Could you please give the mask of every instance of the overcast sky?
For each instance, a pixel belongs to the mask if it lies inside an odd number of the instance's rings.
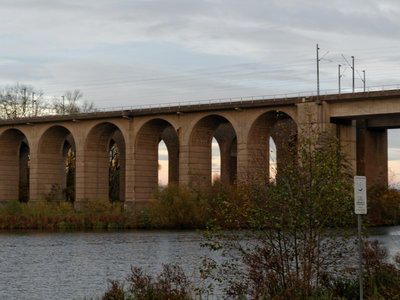
[[[50,97],[61,96],[66,90],[81,89],[86,100],[92,101],[100,108],[244,96],[281,94],[306,91],[316,92],[316,43],[320,46],[321,90],[338,89],[338,63],[343,65],[342,88],[351,88],[351,70],[347,63],[355,55],[356,87],[362,88],[362,70],[366,71],[366,86],[400,85],[400,1],[396,0],[163,0],[1,0],[0,11],[0,86],[18,83],[30,84]],[[389,153],[392,160],[400,158],[400,146],[392,143]]]

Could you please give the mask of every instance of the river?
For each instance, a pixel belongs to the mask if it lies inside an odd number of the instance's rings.
[[[129,272],[131,265],[142,267],[150,273],[157,274],[161,271],[163,263],[178,263],[183,267],[186,274],[193,278],[198,277],[198,269],[201,263],[201,257],[207,254],[208,250],[200,247],[201,235],[193,231],[126,231],[124,232],[80,232],[66,233],[6,232],[0,233],[0,299],[78,299],[99,297],[107,289],[107,279],[124,279]],[[400,226],[382,227],[374,229],[370,238],[380,240],[393,252],[400,249]]]

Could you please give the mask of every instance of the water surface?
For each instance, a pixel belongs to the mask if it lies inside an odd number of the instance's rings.
[[[86,297],[99,297],[107,289],[107,279],[124,279],[129,272],[131,265],[140,266],[152,274],[157,274],[161,271],[163,263],[179,263],[187,274],[193,281],[197,278],[202,256],[209,254],[208,250],[200,247],[201,235],[193,231],[133,231],[131,232],[100,232],[47,233],[25,232],[0,233],[0,299],[82,299]],[[400,250],[400,225],[391,227],[379,227],[370,230],[370,239],[377,239],[387,246],[392,254]]]

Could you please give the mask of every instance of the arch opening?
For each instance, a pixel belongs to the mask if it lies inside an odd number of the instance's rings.
[[[108,170],[109,176],[109,200],[112,202],[116,202],[121,200],[120,193],[120,170],[121,166],[120,161],[120,151],[117,143],[112,139],[111,140],[109,146],[109,172]]]
[[[120,129],[116,125],[106,122],[98,124],[91,129],[85,142],[84,155],[85,163],[82,180],[85,184],[84,185],[83,195],[80,195],[79,200],[88,199],[92,200],[103,199],[107,199],[112,202],[121,202],[125,201],[125,188],[126,152],[125,139]]]
[[[135,202],[140,205],[147,202],[151,199],[153,194],[159,187],[160,180],[164,184],[177,183],[179,180],[179,140],[178,135],[174,127],[168,122],[162,119],[153,119],[144,124],[138,132],[136,140],[135,165]]]
[[[158,147],[158,184],[160,188],[162,188],[168,186],[170,178],[169,177],[169,158],[168,149],[164,141],[160,140]]]
[[[286,113],[277,111],[269,111],[258,117],[251,127],[249,134],[247,146],[248,148],[248,165],[247,176],[250,180],[258,182],[263,182],[267,183],[275,180],[284,171],[284,167],[289,160],[295,159],[295,150],[297,138],[297,126],[293,119]]]
[[[277,160],[276,145],[273,138],[271,137],[270,136],[269,143],[269,173],[270,181],[275,181],[277,172]]]
[[[212,183],[213,184],[220,181],[221,177],[221,151],[220,146],[217,140],[213,136],[211,146],[212,157],[211,161],[212,161],[211,173],[211,177]]]
[[[29,181],[30,151],[29,144],[26,137],[20,130],[14,129],[8,129],[0,135],[0,201],[4,202],[12,200],[17,200],[23,202],[29,201],[30,197],[30,185]]]
[[[70,131],[66,128],[62,126],[53,126],[46,130],[41,137],[39,143],[37,159],[32,170],[34,172],[37,183],[37,188],[34,192],[33,199],[37,200],[41,199],[45,199],[49,201],[68,201],[72,203],[75,201],[75,141]]]
[[[20,148],[19,157],[19,187],[18,192],[19,190],[18,200],[21,202],[28,202],[29,200],[29,180],[30,158],[30,151],[29,146],[28,146],[26,141],[22,141]]]
[[[76,192],[75,188],[76,166],[76,159],[75,150],[73,146],[66,140],[64,143],[64,148],[63,153],[65,164],[65,187],[63,190],[63,200],[68,201],[66,202],[74,203],[75,201],[75,196]]]
[[[219,181],[223,184],[233,184],[236,182],[237,170],[237,144],[236,133],[231,123],[224,117],[216,115],[211,115],[202,119],[195,125],[191,134],[190,143],[189,173],[190,179],[189,185],[196,189],[201,189],[213,183],[213,177],[219,177]]]

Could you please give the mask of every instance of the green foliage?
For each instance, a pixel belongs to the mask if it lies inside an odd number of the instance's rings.
[[[208,204],[206,199],[191,191],[187,188],[171,184],[169,186],[156,194],[153,201],[149,204],[150,221],[153,226],[157,228],[174,228],[178,229],[201,228],[205,226],[209,215],[208,208]]]
[[[377,185],[372,187],[368,191],[368,214],[365,218],[371,223],[377,225],[393,225],[400,224],[400,190],[393,188],[387,188],[387,186],[381,185]]]

